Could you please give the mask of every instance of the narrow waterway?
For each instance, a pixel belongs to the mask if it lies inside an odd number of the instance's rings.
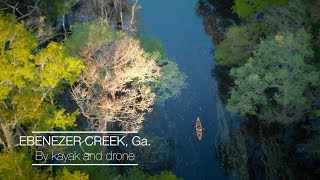
[[[215,156],[215,148],[214,144],[217,131],[217,106],[216,102],[217,84],[216,80],[211,75],[211,70],[215,63],[212,59],[212,52],[213,46],[210,39],[206,34],[200,18],[196,15],[195,8],[196,0],[163,0],[159,1],[151,0],[142,0],[140,2],[143,8],[139,12],[141,19],[139,23],[139,29],[161,40],[170,60],[175,61],[179,66],[188,76],[187,82],[188,86],[177,99],[173,99],[167,102],[164,107],[159,107],[155,108],[153,113],[149,115],[144,127],[143,132],[151,136],[156,136],[171,139],[177,147],[170,149],[171,153],[170,159],[173,164],[168,170],[172,170],[176,175],[185,179],[225,179],[227,177],[222,168],[220,168]],[[198,115],[201,119],[204,130],[202,141],[198,141],[195,132],[195,121]]]

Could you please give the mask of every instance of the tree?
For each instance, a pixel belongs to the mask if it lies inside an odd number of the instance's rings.
[[[311,19],[311,21],[314,23],[319,23],[320,17],[319,10],[320,12],[320,1],[318,0],[314,1],[313,2],[310,6],[309,4],[308,11],[310,15]]]
[[[17,86],[18,88],[22,88],[26,86],[26,80],[35,80],[34,70],[34,66],[31,61],[33,57],[31,51],[35,48],[37,44],[31,33],[24,30],[23,23],[18,23],[14,24],[14,18],[9,15],[5,15],[1,14],[0,23],[1,43],[4,45],[0,52],[1,52],[1,67],[6,67],[5,70],[1,73],[0,80],[0,100],[5,99],[13,87]]]
[[[65,112],[65,110],[57,108],[54,102],[54,96],[57,92],[57,88],[64,84],[71,85],[76,79],[84,67],[80,59],[65,55],[63,46],[54,42],[50,43],[46,48],[41,49],[37,49],[37,39],[29,32],[24,30],[23,23],[15,23],[14,17],[10,15],[0,15],[0,31],[1,35],[0,42],[4,45],[0,52],[0,66],[5,68],[0,72],[0,124],[3,135],[2,140],[5,144],[6,149],[13,150],[14,139],[13,138],[13,132],[19,133],[27,131],[21,127],[22,123],[30,129],[43,128],[42,130],[47,130],[56,127],[65,129],[68,126],[73,126],[77,112],[70,114]]]
[[[0,178],[3,179],[15,179],[19,180],[28,179],[47,179],[48,177],[46,173],[38,171],[33,168],[31,164],[33,163],[31,161],[24,153],[15,151],[11,152],[7,151],[4,151],[0,152],[0,160],[1,158],[0,165]]]
[[[116,178],[120,180],[131,179],[138,179],[155,180],[175,180],[178,178],[175,175],[170,172],[167,172],[165,171],[158,175],[152,175],[154,176],[145,173],[141,170],[138,168],[132,168],[128,173],[127,175],[119,176]]]
[[[49,13],[48,6],[50,6],[52,12],[53,7],[58,6],[58,2],[53,3],[52,1],[44,0],[31,0],[27,1],[19,0],[5,0],[0,2],[0,6],[2,7],[3,12],[11,14],[17,17],[15,20],[17,22],[23,20],[25,28],[32,31],[40,42],[39,44],[41,45],[45,42],[49,40],[63,34],[59,33],[61,29],[62,24],[55,22],[60,14],[54,13]],[[62,3],[66,3],[67,0],[57,0],[60,4],[59,10],[64,10],[68,7],[62,7]]]
[[[41,4],[41,8],[44,9],[46,16],[50,19],[55,21],[56,20],[60,20],[60,26],[62,26],[65,38],[67,37],[67,33],[66,16],[71,9],[75,4],[79,2],[79,0],[44,0]],[[61,17],[61,21],[60,19],[57,19]]]
[[[307,29],[310,23],[309,24],[309,19],[307,13],[307,6],[304,0],[292,0],[287,3],[281,6],[277,5],[265,9],[263,16],[260,21],[267,26],[268,30],[275,33],[280,32],[295,32],[299,30],[301,28],[305,28]]]
[[[263,24],[259,23],[251,23],[251,24],[240,26],[232,26],[228,28],[225,34],[225,38],[220,44],[215,52],[214,56],[218,63],[224,65],[241,65],[245,63],[252,54],[253,48],[259,41],[259,39],[265,29],[263,28]]]
[[[175,98],[179,96],[184,88],[187,86],[186,81],[187,77],[186,74],[180,71],[178,66],[176,63],[172,61],[168,61],[166,65],[162,67],[162,74],[158,81],[153,84],[152,86],[153,90],[156,94],[157,95],[156,102],[158,105],[164,105],[164,102],[171,98]]]
[[[100,130],[104,130],[107,126],[107,122],[118,122],[125,130],[140,130],[143,121],[145,113],[151,111],[155,100],[155,95],[152,91],[150,84],[155,83],[160,76],[161,70],[153,58],[143,51],[138,40],[123,32],[113,30],[104,20],[100,19],[99,20],[73,26],[74,33],[66,43],[71,53],[77,53],[86,59],[86,69],[80,78],[76,86],[73,87],[72,94],[81,110],[83,115],[88,119],[93,128]]]
[[[85,174],[86,173],[82,173],[79,171],[75,171],[72,173],[66,168],[62,168],[64,169],[60,169],[57,173],[57,174],[55,178],[57,180],[76,180],[74,179],[79,180],[87,180],[89,179],[89,175]]]
[[[146,52],[151,55],[150,59],[155,59],[157,65],[161,67],[162,71],[161,78],[160,76],[159,80],[152,84],[152,88],[156,95],[156,103],[159,105],[163,105],[166,100],[176,97],[180,95],[182,91],[187,85],[186,83],[187,75],[179,70],[178,64],[168,59],[162,44],[160,41],[148,35],[140,35],[139,38],[141,46],[144,50]]]
[[[257,115],[268,122],[274,121],[288,123],[299,119],[305,110],[310,110],[311,105],[306,94],[309,89],[319,85],[320,75],[315,66],[307,62],[313,56],[313,52],[311,48],[311,37],[303,28],[294,34],[284,34],[278,35],[273,38],[268,38],[261,43],[254,52],[253,56],[244,66],[237,68],[231,69],[231,75],[236,78],[235,83],[236,87],[232,90],[230,98],[228,102],[228,109],[233,112],[237,112],[243,115],[248,114]]]
[[[41,8],[43,8],[45,12],[47,17],[51,19],[55,19],[60,16],[61,17],[66,15],[71,9],[75,4],[79,2],[79,0],[43,0],[40,4]]]
[[[0,178],[3,179],[15,179],[20,180],[26,179],[43,180],[47,179],[66,180],[71,180],[75,179],[84,180],[90,179],[88,175],[79,171],[74,171],[72,174],[67,168],[59,169],[57,172],[55,176],[54,176],[52,172],[52,168],[49,168],[41,171],[36,169],[32,167],[32,161],[27,157],[25,153],[16,151],[11,152],[7,151],[2,151],[0,154],[1,161],[0,162]]]
[[[103,18],[107,24],[111,26],[115,25],[119,30],[122,29],[134,32],[136,29],[135,25],[136,15],[136,11],[140,9],[139,1],[137,0],[132,1],[128,0],[88,0],[80,3],[80,6],[77,13],[75,15],[75,19],[79,22],[85,22],[99,18]]]
[[[20,0],[4,0],[0,2],[0,4],[1,10],[11,14],[18,17],[17,18],[15,21],[17,21],[17,22],[21,20],[29,17],[36,12],[39,11],[39,7],[38,7],[40,0],[31,0],[27,2],[24,2]]]
[[[257,12],[261,12],[266,8],[271,5],[279,5],[284,4],[288,2],[288,0],[235,0],[235,5],[233,8],[233,9],[240,17],[248,19],[252,19]]]

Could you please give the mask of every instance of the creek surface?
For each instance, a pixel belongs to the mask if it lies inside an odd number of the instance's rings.
[[[168,101],[164,107],[156,107],[152,113],[148,116],[142,132],[151,136],[156,136],[170,139],[178,146],[170,150],[173,155],[170,160],[174,163],[170,169],[179,177],[186,179],[226,179],[227,175],[219,165],[216,159],[215,152],[215,138],[218,132],[218,123],[216,96],[217,92],[217,81],[211,76],[211,71],[215,63],[212,59],[212,52],[213,46],[209,36],[205,33],[201,18],[196,15],[195,8],[196,0],[163,0],[159,1],[141,0],[142,9],[139,12],[141,19],[139,23],[139,30],[146,33],[156,38],[161,40],[166,51],[169,59],[177,63],[181,69],[186,73],[188,77],[187,81],[188,85],[179,97]],[[204,129],[203,134],[202,141],[198,140],[195,133],[195,121],[199,115]]]

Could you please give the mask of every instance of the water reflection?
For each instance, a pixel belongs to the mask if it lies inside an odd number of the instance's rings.
[[[175,147],[170,139],[168,139],[161,137],[153,136],[149,136],[142,134],[141,137],[144,137],[148,139],[148,143],[151,145],[147,148],[142,146],[135,146],[130,149],[131,153],[132,151],[136,156],[136,163],[140,165],[138,166],[141,168],[145,171],[149,173],[155,173],[163,171],[170,169],[174,166],[175,163],[173,155],[171,152]]]
[[[231,78],[228,74],[230,70],[230,68],[222,65],[217,64],[212,68],[211,72],[211,76],[217,80],[218,85],[217,94],[223,104],[226,104],[229,97],[229,93],[233,84],[233,78]]]
[[[199,0],[196,5],[195,8],[197,15],[203,18],[203,24],[205,31],[208,36],[212,36],[212,42],[216,45],[218,45],[221,40],[223,39],[225,28],[233,24],[238,21],[237,15],[231,12],[230,9],[233,5],[233,0]]]
[[[283,127],[276,125],[265,124],[253,119],[241,119],[234,117],[228,113],[223,111],[224,105],[221,100],[217,100],[217,111],[219,119],[219,130],[215,140],[216,156],[222,168],[233,177],[244,179],[272,179],[276,178],[285,179],[293,179],[319,176],[319,170],[316,169],[319,167],[315,152],[319,152],[319,143],[311,142],[314,137],[309,135],[313,133],[307,131],[302,124],[294,124],[290,126]]]
[[[245,139],[246,141],[245,133],[243,133],[239,127],[239,123],[238,118],[232,116],[224,110],[225,108],[219,96],[217,96],[217,102],[218,128],[218,132],[215,140],[216,156],[221,165],[225,170],[228,173],[233,177],[239,177],[242,179],[248,179],[248,171],[247,166],[248,158],[246,144]]]

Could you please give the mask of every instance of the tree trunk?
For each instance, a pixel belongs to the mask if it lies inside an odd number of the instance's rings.
[[[101,15],[102,17],[105,16],[105,21],[106,19],[107,24],[109,24],[108,15],[108,5],[104,5],[106,6],[103,6],[103,11],[102,9],[103,14]]]
[[[117,7],[117,0],[113,0],[114,8],[117,15],[118,10]]]
[[[66,39],[67,37],[67,33],[65,23],[65,13],[63,16],[63,20],[62,27],[63,25],[64,35]]]
[[[9,127],[4,125],[4,124],[1,123],[1,128],[3,132],[5,144],[6,144],[6,148],[10,151],[13,151],[14,149],[14,144],[12,134],[9,129]]]
[[[0,137],[0,144],[4,146],[5,147],[6,146],[2,139]]]
[[[121,25],[121,29],[123,29],[123,12],[121,11],[123,11],[122,7],[123,9],[122,5],[123,5],[121,0],[120,9],[120,17]]]
[[[134,20],[136,8],[138,1],[139,0],[135,0],[135,2],[133,6],[132,5],[131,19],[129,27],[129,29],[133,31],[132,26],[134,22]]]

